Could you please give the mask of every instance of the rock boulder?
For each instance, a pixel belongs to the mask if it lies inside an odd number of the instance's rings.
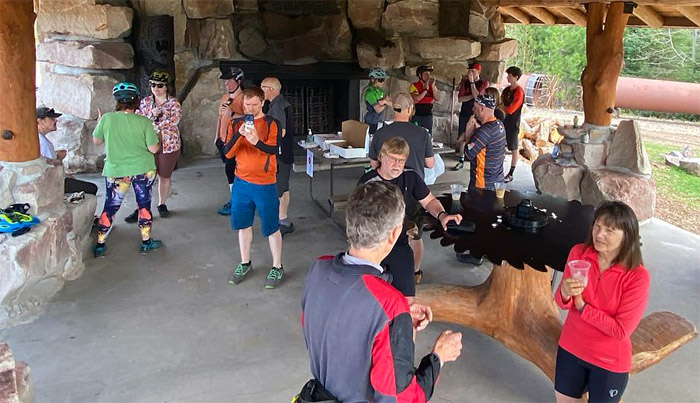
[[[576,162],[580,165],[584,166],[590,169],[596,169],[605,165],[607,144],[593,144],[575,143],[573,146],[573,150]]]
[[[589,170],[584,177],[581,183],[581,201],[585,204],[596,206],[602,202],[608,200],[612,200],[621,201],[629,205],[634,211],[639,221],[653,217],[656,198],[656,188],[653,180],[638,176],[607,170]]]
[[[134,53],[132,46],[130,44],[122,42],[94,42],[72,41],[51,41],[37,44],[37,60],[55,63],[67,66],[94,69],[129,69],[133,67]]]
[[[376,48],[364,42],[357,45],[357,54],[360,67],[367,69],[375,68],[377,67],[389,70],[403,67],[405,63],[403,41],[396,39],[394,41],[395,46],[381,48],[381,57],[377,56]]]
[[[505,61],[517,55],[518,49],[518,41],[514,39],[505,39],[498,42],[490,43],[484,43],[481,47],[481,53],[479,56],[479,60],[484,61]]]
[[[30,368],[26,363],[15,360],[11,350],[6,343],[0,343],[0,402],[15,403],[29,403],[34,401],[32,390],[30,383]]]
[[[112,93],[112,89],[119,81],[111,76],[105,75],[83,74],[79,76],[56,74],[44,74],[38,94],[39,102],[45,105],[49,105],[58,111],[88,120],[98,118],[98,109],[104,111],[113,111],[115,103]]]
[[[621,121],[613,136],[606,165],[627,169],[633,174],[649,176],[652,174],[651,164],[643,144],[641,130],[637,122],[632,120]]]
[[[421,59],[432,60],[464,61],[478,56],[482,51],[482,45],[478,42],[466,39],[441,37],[442,38],[431,38],[417,39],[410,41],[410,48],[411,52],[416,53]]]
[[[87,37],[98,39],[111,39],[125,37],[129,35],[131,31],[133,15],[133,9],[126,7],[114,7],[110,5],[90,5],[80,1],[71,2],[67,1],[49,1],[45,0],[38,2],[37,25],[40,32],[51,34],[58,34]]]
[[[224,93],[220,78],[220,72],[218,68],[213,68],[201,74],[199,79],[183,103],[183,114],[180,126],[185,152],[190,155],[217,155],[218,152],[214,144],[218,119],[219,99]]]
[[[585,172],[585,168],[576,164],[560,164],[549,154],[543,154],[538,157],[536,161],[532,164],[532,171],[536,187],[540,192],[569,200],[581,200],[580,184]]]
[[[183,0],[183,6],[188,18],[192,19],[213,18],[224,18],[234,13],[233,0]]]
[[[355,29],[370,28],[378,31],[380,28],[382,15],[384,11],[385,0],[348,0],[347,12],[352,24]]]
[[[399,34],[404,33],[409,34],[414,37],[438,37],[439,4],[439,0],[400,0],[402,1],[391,2],[386,8],[382,17],[382,28],[388,32]]]

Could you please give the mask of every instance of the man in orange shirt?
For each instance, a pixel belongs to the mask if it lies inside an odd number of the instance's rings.
[[[222,96],[220,100],[218,115],[218,121],[215,139],[215,143],[219,152],[221,158],[224,163],[230,191],[235,177],[235,171],[236,163],[235,159],[226,159],[223,152],[223,148],[229,124],[234,118],[243,116],[242,82],[244,78],[244,72],[238,67],[233,66],[227,67],[222,66],[220,79],[224,80],[224,83],[227,93]],[[225,215],[230,215],[231,211],[231,204],[229,200],[217,210],[218,214]]]
[[[226,159],[236,159],[235,179],[233,183],[231,195],[231,220],[232,228],[238,231],[238,235],[241,260],[229,278],[229,284],[238,284],[252,269],[250,252],[253,236],[252,227],[256,209],[261,219],[263,236],[268,238],[274,266],[269,270],[264,288],[273,289],[280,283],[283,276],[282,255],[282,237],[279,227],[279,203],[276,180],[279,125],[278,121],[262,112],[265,95],[260,87],[252,87],[242,91],[244,114],[244,118],[237,118],[230,122],[224,146],[224,152]]]

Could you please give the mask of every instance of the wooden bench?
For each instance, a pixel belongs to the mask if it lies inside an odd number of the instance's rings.
[[[631,373],[638,373],[662,360],[680,347],[697,337],[697,329],[690,321],[674,313],[666,311],[652,313],[643,319],[631,337],[633,348],[632,366]]]

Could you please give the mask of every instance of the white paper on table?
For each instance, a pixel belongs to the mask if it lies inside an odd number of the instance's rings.
[[[314,175],[314,155],[312,151],[308,149],[307,148],[306,168],[306,172],[309,177],[313,177]]]

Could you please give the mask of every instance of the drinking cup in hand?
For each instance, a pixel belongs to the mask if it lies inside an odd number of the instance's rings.
[[[589,262],[581,260],[573,260],[567,263],[569,267],[571,274],[571,278],[578,280],[585,288],[588,283],[588,276],[591,265]]]

